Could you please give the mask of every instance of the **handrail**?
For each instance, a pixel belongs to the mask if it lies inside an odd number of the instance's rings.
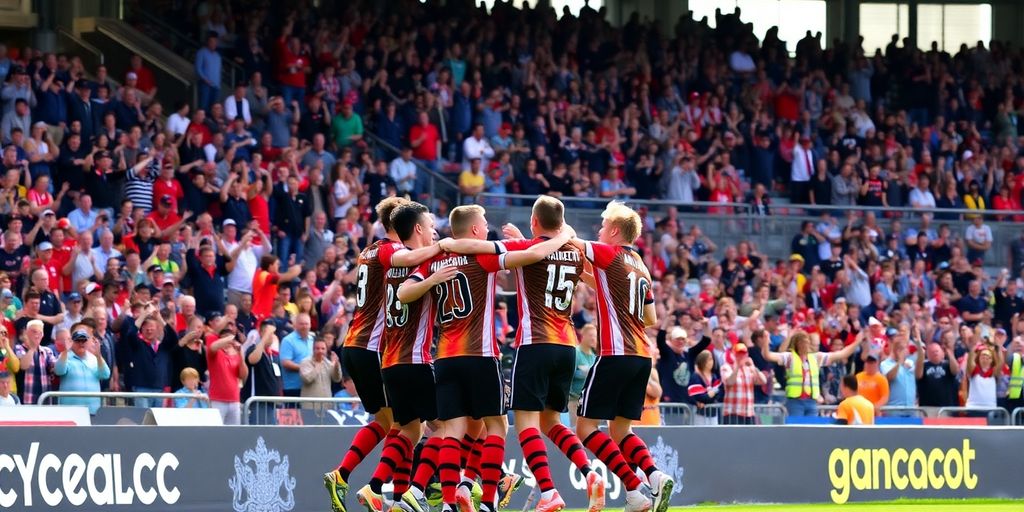
[[[432,179],[437,180],[455,190],[457,195],[457,203],[461,205],[462,199],[462,195],[458,185],[446,177],[434,171],[415,159],[411,160],[416,167],[418,172],[428,174]],[[400,153],[400,149],[386,141],[371,131],[364,130],[364,135],[372,141],[372,143],[380,146],[396,154]]]
[[[144,18],[147,23],[151,23],[158,26],[162,30],[169,33],[182,43],[190,50],[196,51],[202,48],[203,44],[177,29],[172,26],[158,16],[150,12],[143,7],[143,2],[134,2],[129,11],[134,14]],[[222,73],[222,84],[229,75],[245,77],[245,71],[243,67],[229,58],[224,57],[221,59],[222,67],[227,67],[229,73]],[[228,85],[232,87],[236,84],[233,79]],[[172,48],[173,51],[178,51],[178,48]]]
[[[787,203],[776,205],[769,205],[772,210],[777,210],[781,208],[836,212],[858,211],[920,213],[936,213],[966,215],[979,215],[983,217],[999,216],[1010,217],[1018,215],[1024,215],[1024,211],[998,210],[951,209],[937,208],[925,211],[911,207],[875,207],[859,205],[843,206]],[[694,201],[685,203],[678,201],[663,199],[654,200],[629,198],[622,201],[628,204],[653,206],[692,207],[701,208],[746,209],[752,208],[751,203]],[[615,199],[598,197],[559,197],[563,203],[608,203]],[[535,200],[538,196],[518,194],[501,194],[482,192],[476,196],[503,199]],[[819,215],[796,215],[788,213],[784,215],[770,215],[776,217],[804,217],[815,218]],[[932,225],[936,226],[945,221],[934,220]]]
[[[125,35],[126,30],[135,30],[125,27],[120,21],[101,18],[96,18],[96,30],[120,44],[143,55],[145,60],[187,86],[191,86],[196,80],[194,67],[188,62],[168,49],[153,42],[153,47],[148,47],[145,43],[139,44],[140,40],[131,39]],[[173,66],[165,59],[166,55],[157,58],[158,53],[165,53],[181,60],[181,66]],[[188,69],[183,74],[181,69]]]
[[[305,403],[318,404],[361,404],[361,399],[354,397],[297,397],[275,396],[252,396],[243,403],[242,410],[242,424],[247,425],[253,404],[259,403],[286,404],[301,404]]]
[[[1024,425],[1024,407],[1018,407],[1013,410],[1011,418],[1011,425],[1017,426],[1018,425]]]
[[[96,56],[98,59],[100,65],[104,65],[104,54],[97,48],[95,46],[62,27],[57,27],[58,36],[59,35],[70,40],[83,49]]]
[[[37,403],[41,405],[45,405],[46,401],[53,398],[97,398],[101,399],[123,398],[127,399],[144,398],[171,399],[190,399],[194,398],[205,402],[209,405],[211,402],[209,397],[206,393],[201,393],[193,395],[187,395],[176,393],[138,392],[101,392],[79,391],[47,391],[40,395]]]
[[[1002,407],[943,407],[938,410],[937,415],[938,417],[951,416],[957,413],[970,412],[986,413],[987,417],[993,413],[1002,413],[998,415],[1001,418],[1004,425],[1010,424],[1010,414],[1008,410]]]

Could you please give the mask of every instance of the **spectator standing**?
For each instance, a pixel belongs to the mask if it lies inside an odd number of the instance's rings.
[[[239,338],[244,339],[235,326],[229,323],[226,329],[222,330],[219,338],[215,339],[209,335],[207,339],[207,361],[210,379],[209,394],[212,407],[218,410],[225,425],[237,425],[241,423],[241,397],[238,382],[247,380],[249,368],[242,360],[241,350],[242,344]]]
[[[354,114],[351,102],[347,101],[342,103],[340,112],[333,117],[331,123],[331,129],[332,139],[339,149],[347,148],[362,141],[364,129],[362,118],[358,115]]]
[[[342,378],[341,366],[336,352],[330,352],[330,358],[326,357],[328,351],[327,342],[322,338],[317,338],[313,344],[312,355],[303,360],[299,366],[299,372],[302,383],[300,397],[317,397],[328,398],[332,396],[331,389],[331,383],[340,383]],[[315,404],[307,404],[311,406]]]
[[[993,235],[990,227],[983,223],[983,219],[981,215],[975,215],[972,219],[972,224],[966,228],[965,237],[965,241],[967,245],[966,257],[973,264],[978,261],[984,262],[986,256],[986,252],[991,248],[993,241]]]
[[[187,266],[187,273],[193,289],[197,313],[205,318],[209,318],[224,311],[226,283],[224,277],[228,275],[227,262],[223,256],[218,254],[212,245],[202,245],[198,250],[198,258],[194,249],[189,249],[186,254]]]
[[[786,369],[786,379],[785,390],[787,399],[786,406],[788,416],[817,416],[817,406],[822,400],[820,382],[820,368],[827,366],[834,361],[846,361],[864,340],[862,332],[858,334],[855,342],[837,352],[812,352],[812,339],[805,331],[797,331],[780,346],[780,352],[769,351],[768,337],[760,338],[761,350],[765,359]]]
[[[922,349],[915,326],[911,338],[916,348],[916,354],[910,354],[908,345],[907,334],[901,332],[892,340],[889,357],[880,363],[880,372],[885,375],[889,383],[890,395],[887,405],[895,407],[913,407],[917,405],[917,394],[916,375],[917,360],[923,359]]]
[[[248,336],[244,353],[249,371],[248,376],[242,388],[241,397],[243,402],[252,397],[258,397],[262,396],[273,397],[282,395],[282,388],[278,338],[275,333],[276,329],[271,322],[263,322],[258,329],[251,332]],[[276,416],[273,404],[258,403],[253,410],[249,410],[249,425],[276,424]]]
[[[111,368],[102,356],[99,342],[90,333],[90,328],[84,324],[76,324],[71,335],[71,346],[65,349],[54,365],[54,374],[60,378],[60,391],[93,392],[100,392],[100,381],[111,377]],[[100,398],[61,398],[60,405],[84,405],[89,408],[90,414],[95,415],[101,405]]]
[[[312,355],[315,336],[311,331],[311,317],[307,314],[301,313],[295,317],[293,324],[295,330],[281,340],[280,358],[283,370],[282,377],[284,396],[300,397],[303,383],[300,373],[300,363]]]
[[[413,152],[411,147],[403,146],[398,157],[391,161],[389,168],[389,174],[396,184],[399,195],[404,195],[415,199],[415,195],[417,172],[416,166],[412,159]]]
[[[767,378],[762,372],[758,370],[748,353],[748,346],[741,342],[737,342],[733,347],[734,363],[722,366],[723,381],[725,388],[722,416],[722,424],[733,424],[752,425],[757,423],[754,408],[754,387],[766,384]]]
[[[20,345],[12,346],[11,339],[7,325],[11,325],[7,322],[1,322],[5,325],[0,325],[0,371],[7,372],[7,377],[0,379],[7,382],[9,389],[17,390],[17,382],[16,375],[21,369],[21,364],[19,350],[25,348]],[[5,295],[9,290],[4,289]]]
[[[966,374],[962,385],[965,397],[965,406],[969,408],[990,409],[997,407],[997,382],[1003,373],[1003,365],[1002,349],[987,341],[975,345],[967,355],[967,363]]]
[[[221,73],[221,56],[218,51],[218,38],[216,33],[211,32],[207,35],[205,46],[199,49],[196,54],[195,67],[199,79],[198,86],[198,109],[209,110],[213,103],[218,102],[220,95]]]
[[[928,344],[923,357],[918,358],[915,371],[920,406],[934,408],[957,406],[958,402],[958,384],[959,364],[951,342],[948,346],[943,342],[933,342]]]
[[[569,392],[569,409],[570,425],[575,426],[578,406],[587,375],[597,359],[597,330],[595,324],[586,324],[580,330],[579,342],[576,348],[574,373]]]
[[[42,345],[43,331],[42,321],[34,320],[28,323],[23,331],[22,344],[15,348],[15,353],[19,358],[19,365],[6,365],[10,369],[14,366],[19,366],[24,375],[22,381],[22,402],[28,404],[34,404],[41,394],[51,390],[52,376],[57,357],[53,349]]]
[[[688,387],[689,401],[694,404],[697,409],[694,418],[694,425],[718,425],[718,417],[720,413],[720,409],[708,407],[722,402],[722,383],[718,374],[714,369],[716,360],[710,351],[704,349],[696,358],[694,371],[691,375]]]
[[[300,192],[299,179],[295,176],[289,176],[286,183],[277,185],[273,195],[276,219],[274,224],[277,229],[278,243],[278,256],[282,261],[303,261],[304,246],[307,236],[311,212],[311,207],[307,195]],[[294,260],[288,258],[294,254]]]
[[[127,366],[126,384],[130,382],[132,391],[147,393],[163,393],[171,384],[170,374],[174,348],[177,344],[177,337],[166,329],[164,320],[158,312],[156,306],[152,302],[144,306],[138,318],[131,319],[126,332],[122,336],[121,346],[124,350],[124,355]],[[157,407],[163,402],[159,399],[145,398],[137,398],[134,406],[144,408]]]
[[[813,151],[811,139],[806,136],[798,135],[798,132],[794,131],[794,137],[799,137],[799,143],[793,148],[793,157],[791,165],[790,187],[791,195],[791,199],[794,204],[802,205],[810,203],[810,181],[815,172],[815,157]]]
[[[879,361],[881,350],[873,349],[869,351],[864,363],[864,370],[856,374],[858,385],[858,393],[873,403],[876,409],[886,406],[888,404],[890,392],[889,387],[889,382],[885,375],[879,372]]]

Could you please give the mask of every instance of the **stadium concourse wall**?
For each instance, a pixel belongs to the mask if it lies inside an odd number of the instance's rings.
[[[0,508],[15,510],[96,510],[198,511],[301,512],[325,510],[326,499],[321,474],[335,466],[357,430],[352,427],[99,427],[5,427],[0,445]],[[662,469],[672,474],[678,483],[671,503],[677,506],[711,501],[772,503],[873,501],[900,498],[1024,498],[1020,477],[1024,472],[1024,458],[1013,455],[1024,431],[1010,428],[943,428],[797,426],[715,427],[658,427],[637,429]],[[552,476],[570,508],[587,508],[583,477],[549,443]],[[520,510],[534,482],[524,462],[518,445],[510,435],[506,455],[506,468],[527,475],[527,486],[518,492],[509,509]],[[353,473],[351,505],[355,507],[354,490],[369,480],[379,449]],[[621,508],[625,493],[618,479],[609,478],[609,508]],[[606,468],[598,462],[595,469],[606,475]]]

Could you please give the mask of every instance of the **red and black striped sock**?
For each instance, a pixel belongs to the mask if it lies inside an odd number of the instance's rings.
[[[484,441],[481,437],[480,439],[473,439],[472,447],[464,468],[463,474],[467,479],[475,481],[480,475],[480,466]]]
[[[646,444],[639,437],[632,433],[628,433],[621,441],[619,445],[624,458],[641,469],[645,474],[649,476],[657,469],[653,458],[650,454]]]
[[[453,437],[446,437],[440,451],[440,459],[439,470],[442,489],[442,499],[443,503],[454,506],[456,497],[456,487],[459,481],[460,465],[460,445],[459,440]]]
[[[409,489],[410,485],[412,460],[415,449],[410,440],[409,442],[409,448],[404,457],[395,468],[393,476],[393,498],[397,500]]]
[[[482,494],[481,503],[485,503],[493,506],[495,502],[498,483],[502,475],[502,464],[504,460],[504,455],[505,441],[503,437],[495,435],[491,435],[486,438],[483,448],[481,459]]]
[[[376,446],[385,436],[386,433],[380,424],[375,421],[359,429],[355,435],[351,446],[345,455],[342,461],[336,469],[340,474],[343,479],[347,482],[351,473],[354,469]]]
[[[631,471],[622,454],[612,439],[606,434],[600,430],[596,430],[587,437],[582,443],[614,473],[619,477],[626,489],[631,491],[637,489],[641,483],[635,473]]]
[[[426,490],[431,478],[438,473],[440,451],[443,444],[443,439],[438,437],[430,437],[421,448],[414,475],[412,485],[422,492]]]
[[[523,430],[519,435],[519,441],[523,451],[524,458],[535,478],[538,486],[542,492],[553,490],[554,486],[552,481],[545,444],[538,429],[532,427]]]
[[[383,449],[380,461],[369,483],[371,490],[379,495],[382,491],[382,487],[383,483],[391,480],[397,469],[407,457],[411,457],[413,446],[411,441],[404,436],[399,434],[393,435],[389,434]]]
[[[546,433],[548,437],[577,468],[585,477],[591,470],[589,464],[589,460],[582,444],[577,436],[572,430],[561,424],[557,424]]]

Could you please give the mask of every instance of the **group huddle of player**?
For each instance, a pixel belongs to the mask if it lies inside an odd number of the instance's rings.
[[[365,249],[358,258],[356,310],[342,350],[342,363],[374,421],[359,430],[339,467],[323,476],[335,512],[344,512],[351,471],[384,439],[382,456],[369,483],[358,491],[357,500],[370,512],[427,512],[431,480],[438,475],[443,512],[494,512],[506,504],[523,477],[503,473],[507,407],[514,411],[515,424],[526,461],[540,490],[537,512],[555,512],[566,507],[552,481],[542,431],[585,476],[591,512],[604,509],[606,482],[591,469],[584,445],[624,482],[626,512],[667,509],[674,481],[657,468],[644,442],[631,432],[631,421],[640,419],[651,365],[645,329],[656,322],[649,271],[631,244],[641,235],[641,218],[623,203],[612,202],[603,213],[598,242],[581,241],[564,222],[564,205],[556,199],[543,195],[533,205],[530,240],[511,225],[503,227],[505,241],[489,241],[484,208],[473,205],[453,208],[449,220],[452,237],[435,242],[434,218],[424,205],[398,198],[386,198],[376,208],[388,236]],[[595,289],[598,300],[599,357],[586,378],[575,432],[559,422],[567,408],[575,361],[576,334],[571,318],[573,293],[580,280]],[[495,333],[496,274],[506,269],[514,273],[519,317],[509,395],[501,372],[499,342]],[[393,482],[392,497],[384,497],[383,484]],[[478,478],[481,484],[478,506],[473,498]],[[610,425],[607,434],[599,428],[604,420]],[[433,352],[435,327],[440,332]]]

